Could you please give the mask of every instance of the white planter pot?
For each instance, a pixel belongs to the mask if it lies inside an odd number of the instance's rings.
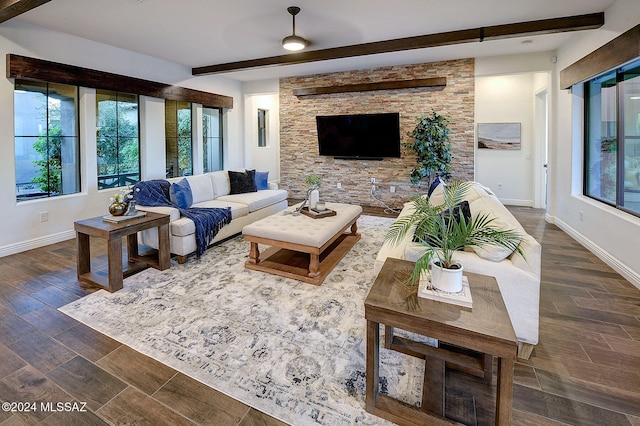
[[[461,291],[463,287],[462,281],[463,271],[462,264],[456,263],[459,267],[458,269],[451,269],[443,268],[436,263],[437,259],[434,259],[431,263],[431,283],[432,287],[445,292],[457,293]]]
[[[316,209],[318,201],[319,201],[319,193],[318,189],[314,189],[309,191],[309,208],[312,209]]]

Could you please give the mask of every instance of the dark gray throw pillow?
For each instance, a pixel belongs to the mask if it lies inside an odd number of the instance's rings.
[[[459,223],[461,222],[461,217],[464,217],[465,223],[468,224],[471,219],[471,213],[469,203],[465,200],[458,204],[453,207],[451,212],[453,215],[453,220]],[[451,220],[450,210],[446,210],[439,214],[443,217],[446,224]],[[426,236],[426,242],[430,245],[437,246],[435,240],[429,236]],[[414,235],[412,242],[422,242]]]
[[[257,192],[257,189],[255,181],[255,170],[247,170],[243,172],[228,171],[229,178],[230,182],[230,194],[237,194],[253,192]]]

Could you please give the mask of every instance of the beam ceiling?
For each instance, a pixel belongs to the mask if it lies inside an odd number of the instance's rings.
[[[359,56],[395,52],[414,49],[420,49],[458,44],[478,42],[518,37],[532,36],[564,32],[594,29],[601,27],[604,23],[604,12],[590,14],[515,23],[417,36],[331,48],[296,53],[192,68],[192,75],[200,75],[235,71],[261,67],[290,65]]]
[[[7,21],[19,15],[44,4],[52,0],[0,0],[0,23]]]

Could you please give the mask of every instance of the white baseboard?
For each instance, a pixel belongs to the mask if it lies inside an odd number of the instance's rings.
[[[572,237],[595,255],[605,263],[629,281],[635,286],[640,289],[640,275],[606,251],[592,241],[558,218],[554,217],[550,223],[554,223],[561,229]]]
[[[515,206],[528,207],[532,207],[533,205],[533,201],[531,200],[511,199],[499,198],[502,204],[506,205]]]
[[[18,253],[45,246],[75,238],[75,231],[71,230],[59,233],[50,235],[1,247],[0,248],[0,257],[2,257]]]

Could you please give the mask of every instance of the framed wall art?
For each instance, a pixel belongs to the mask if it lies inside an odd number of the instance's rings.
[[[521,123],[478,123],[478,148],[491,149],[518,150],[521,148]]]

